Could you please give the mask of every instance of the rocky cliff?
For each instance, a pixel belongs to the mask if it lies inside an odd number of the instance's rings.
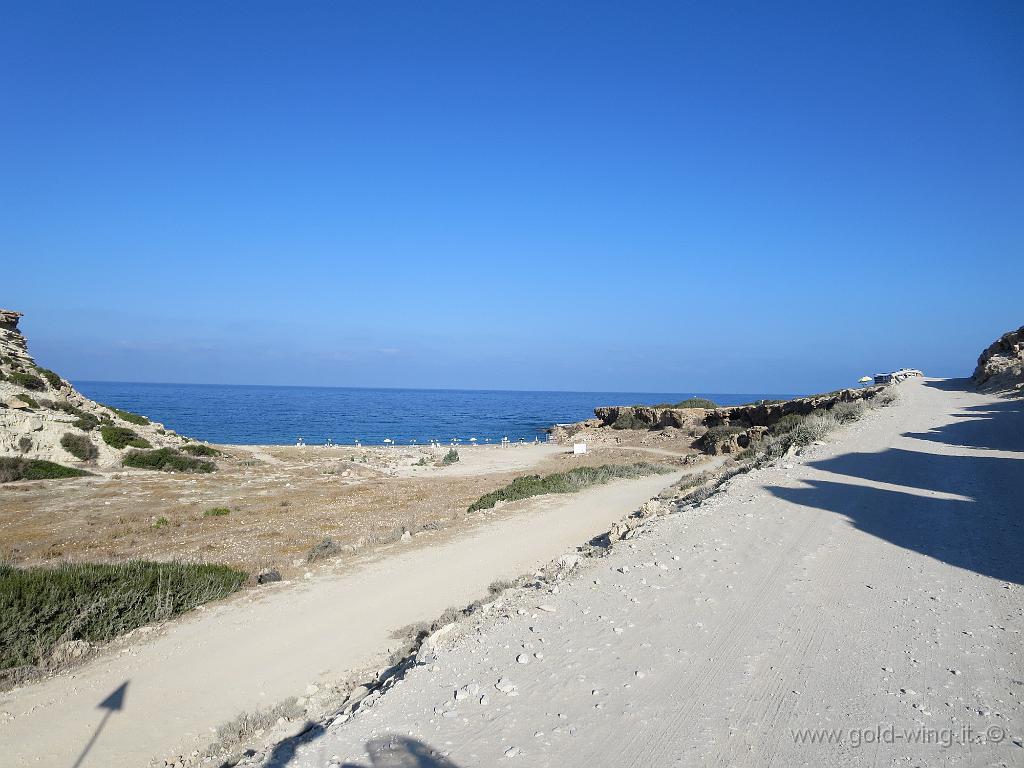
[[[644,406],[612,406],[595,408],[595,415],[601,426],[613,426],[616,422],[634,424],[639,428],[653,429],[671,427],[682,429],[697,437],[709,428],[720,426],[769,427],[785,416],[791,414],[805,415],[817,410],[830,409],[838,403],[873,399],[885,386],[872,386],[862,388],[841,390],[830,393],[785,401],[764,401],[746,405],[706,409],[702,408],[660,408]]]
[[[978,388],[987,391],[998,391],[1016,389],[1021,389],[1024,384],[1024,325],[1014,331],[1007,332],[982,352],[972,377]]]
[[[86,468],[95,467],[120,467],[124,453],[134,448],[176,448],[187,442],[184,438],[145,417],[108,407],[86,398],[57,373],[39,366],[29,353],[26,340],[18,327],[21,313],[0,309],[0,455],[37,459]]]

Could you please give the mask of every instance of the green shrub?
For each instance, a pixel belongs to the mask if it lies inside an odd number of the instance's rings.
[[[671,472],[672,468],[643,462],[625,465],[604,465],[596,467],[578,467],[563,473],[557,473],[545,476],[532,475],[515,478],[511,483],[495,491],[486,494],[469,506],[468,512],[491,508],[499,501],[508,502],[543,494],[573,492],[592,485],[603,484],[616,479],[640,477]]]
[[[30,408],[38,410],[41,407],[39,402],[31,396],[22,393],[22,394],[17,395],[18,399],[19,399],[26,403]]]
[[[828,412],[840,423],[847,423],[858,420],[863,416],[866,411],[867,407],[863,401],[859,400],[850,402],[840,402],[833,406]]]
[[[121,564],[86,564],[66,565],[56,568],[17,568],[0,564],[0,669],[42,664],[58,642],[84,640],[93,643],[105,642],[139,627],[184,613],[204,603],[227,596],[241,587],[247,577],[247,573],[221,565],[217,565],[133,561]]]
[[[109,406],[105,406],[111,411],[122,419],[133,424],[142,426],[150,424],[150,420],[144,416]]]
[[[40,402],[44,407],[63,412],[70,415],[81,416],[84,412],[80,409],[63,400],[45,400]]]
[[[98,454],[98,449],[87,436],[75,433],[65,433],[61,439],[61,446],[70,453],[82,461],[90,461],[96,458]]]
[[[101,428],[101,435],[104,441],[113,448],[122,449],[126,447],[141,448],[152,448],[151,444],[143,438],[139,436],[132,430],[128,428],[115,426],[111,424],[104,424]]]
[[[440,461],[441,466],[449,466],[459,461],[460,459],[457,449],[451,448]]]
[[[0,483],[22,480],[33,480],[58,479],[87,476],[89,472],[43,460],[33,460],[16,457],[0,457]]]
[[[826,436],[837,427],[838,421],[827,412],[815,412],[811,414],[794,430],[790,434],[796,444],[801,445],[807,445]]]
[[[209,457],[222,455],[220,451],[204,444],[192,443],[181,446],[181,450],[193,456],[205,456]]]
[[[18,441],[18,448],[21,453],[28,453],[32,448],[33,444],[31,438],[27,436],[21,436]]]
[[[638,418],[633,411],[627,411],[620,414],[612,424],[611,427],[618,430],[649,430],[651,425]]]
[[[162,516],[155,520],[153,527],[159,529],[168,526],[169,522],[167,518]]]
[[[12,383],[25,388],[36,391],[42,391],[46,389],[43,379],[36,375],[19,371],[13,371],[9,374],[9,378]]]
[[[708,429],[704,436],[713,440],[717,440],[739,434],[745,431],[744,426],[732,425],[718,425]]]
[[[36,370],[50,385],[53,389],[59,389],[64,383],[60,376],[51,370],[36,366]]]
[[[225,507],[216,507],[208,509],[204,512],[204,517],[209,517],[226,516],[230,514],[230,509]]]
[[[83,412],[79,418],[72,422],[72,426],[73,426],[84,431],[90,431],[96,428],[100,423],[99,419],[92,414]]]
[[[648,407],[656,409],[708,409],[719,408],[718,404],[711,400],[704,398],[696,397],[692,397],[675,403],[667,403],[669,402],[659,403],[651,406],[641,405],[637,405],[632,407]]]
[[[170,448],[163,448],[158,450],[140,451],[130,451],[122,459],[122,466],[161,471],[196,473],[210,473],[216,469],[216,465],[212,462],[185,456]]]
[[[783,416],[774,424],[770,428],[771,433],[780,435],[789,433],[804,421],[807,416],[801,414],[791,413]]]
[[[718,404],[711,400],[704,398],[692,397],[674,404],[658,407],[667,407],[679,409],[710,409],[719,408]]]

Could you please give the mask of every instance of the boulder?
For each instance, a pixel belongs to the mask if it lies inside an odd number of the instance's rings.
[[[265,568],[258,573],[256,581],[259,585],[270,583],[282,581],[282,576],[278,570],[274,568]]]

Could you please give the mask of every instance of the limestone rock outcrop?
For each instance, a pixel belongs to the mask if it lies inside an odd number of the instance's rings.
[[[769,427],[785,416],[791,414],[805,415],[820,409],[829,409],[838,403],[872,399],[885,388],[883,385],[851,389],[845,389],[830,393],[784,401],[763,401],[745,405],[715,408],[658,408],[646,406],[612,406],[595,408],[595,414],[602,427],[610,427],[616,423],[635,424],[637,428],[658,429],[672,426],[686,431],[695,437],[701,437],[709,428],[724,426],[741,427],[745,430],[754,427]]]
[[[120,467],[124,453],[134,447],[180,447],[186,439],[143,417],[110,408],[87,398],[55,372],[40,367],[29,353],[26,339],[17,326],[23,314],[0,308],[0,455],[44,460],[88,469]],[[118,448],[103,437],[104,428],[114,442],[134,442],[135,446],[125,444]]]
[[[1005,333],[980,354],[972,379],[980,390],[992,392],[1006,390],[1021,389],[1024,382],[1024,325],[1016,330]]]

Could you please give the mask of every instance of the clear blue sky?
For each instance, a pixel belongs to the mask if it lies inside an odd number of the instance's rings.
[[[1020,2],[706,3],[279,2],[57,3],[5,3],[0,38],[0,305],[25,311],[24,327],[41,362],[73,378],[146,381],[658,391],[799,392],[843,386],[865,373],[909,364],[941,376],[969,374],[980,348],[1024,318],[1024,7]]]

